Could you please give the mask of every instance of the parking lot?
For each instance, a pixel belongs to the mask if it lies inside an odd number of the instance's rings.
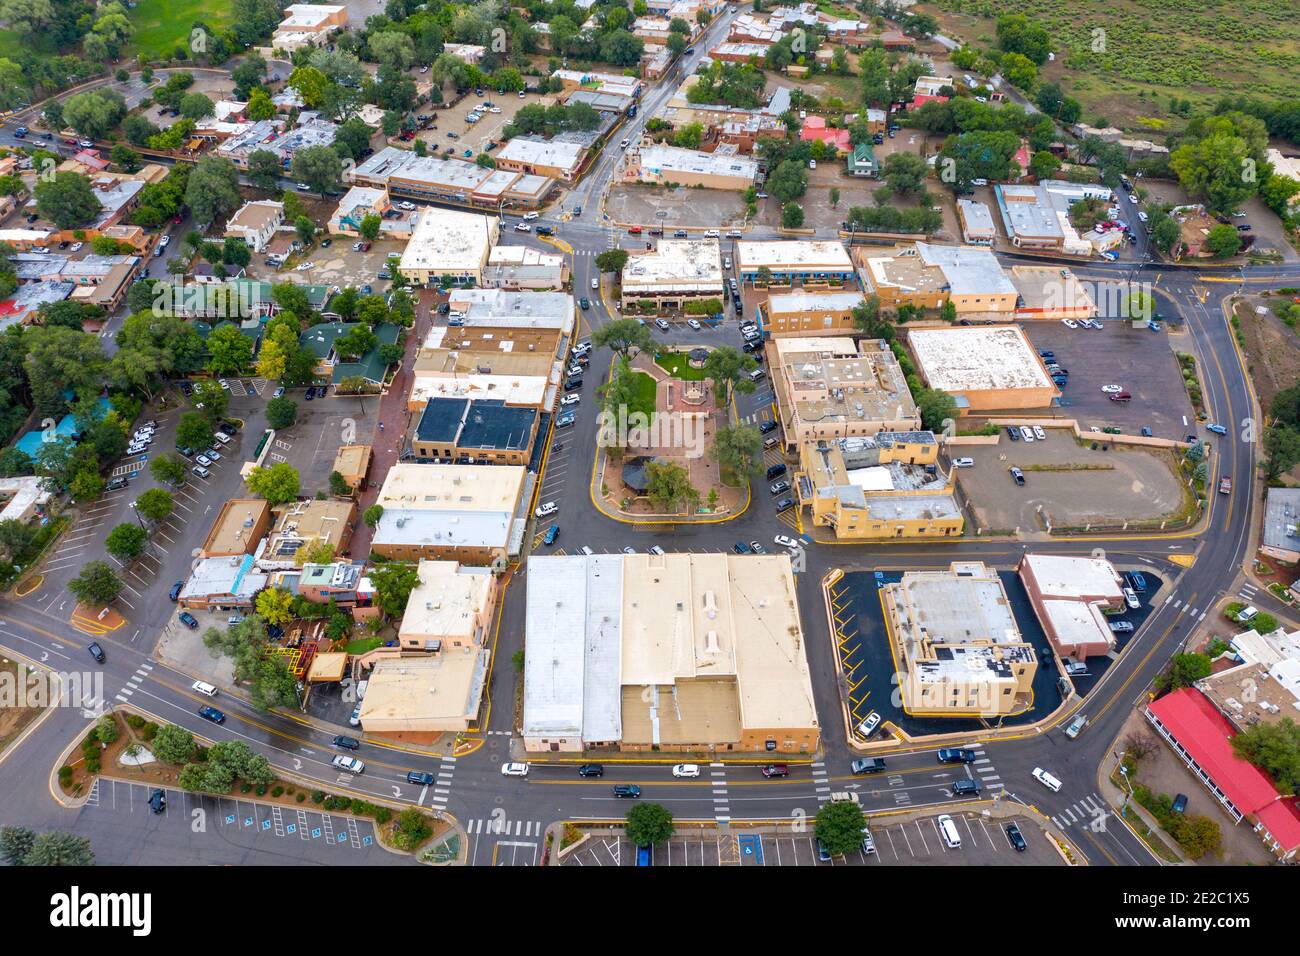
[[[167,804],[163,813],[155,815],[147,805],[151,786],[112,780],[97,779],[74,829],[91,837],[101,861],[116,864],[273,863],[287,858],[319,864],[377,865],[410,863],[410,858],[385,852],[378,844],[373,823],[365,818],[315,811],[310,803],[299,807],[271,805],[238,799],[195,794],[175,788],[164,788]]]
[[[298,403],[297,420],[289,428],[277,432],[264,463],[268,466],[287,462],[299,472],[301,493],[309,497],[319,490],[329,491],[329,477],[339,446],[345,444],[372,444],[376,436],[380,397],[332,396],[306,401],[304,389],[292,389],[284,396]],[[400,441],[400,436],[394,435],[390,441]]]
[[[386,293],[390,288],[390,281],[378,279],[378,273],[384,266],[390,254],[400,254],[406,243],[393,239],[377,239],[368,252],[353,251],[352,246],[356,240],[349,236],[333,236],[329,248],[313,247],[303,261],[310,268],[300,269],[293,267],[278,268],[266,264],[264,257],[254,257],[247,270],[250,277],[277,283],[288,282],[362,288],[368,284],[374,293]],[[287,243],[272,247],[279,251],[287,251]]]
[[[651,850],[651,866],[841,866],[918,865],[929,866],[1028,865],[1032,866],[1065,865],[1045,833],[1028,817],[1013,817],[1026,841],[1026,849],[1019,853],[1011,846],[1004,829],[1011,819],[986,819],[976,812],[952,813],[961,838],[961,847],[950,849],[939,836],[933,815],[899,822],[868,823],[878,852],[871,854],[856,851],[824,862],[819,860],[811,825],[805,833],[793,833],[787,828],[720,833],[714,829],[679,835]],[[636,866],[637,848],[622,835],[594,835],[562,861],[564,866]]]
[[[977,446],[968,451],[975,464],[956,473],[980,528],[1005,532],[1042,531],[1048,518],[1054,526],[1080,527],[1089,524],[1115,524],[1126,520],[1159,519],[1177,512],[1183,505],[1183,487],[1172,469],[1170,451],[1109,443],[1105,434],[1088,436],[1096,441],[1078,442],[1068,430],[1048,427],[1046,441],[1010,442],[1004,430],[997,446]],[[1023,469],[1025,484],[1018,487],[1009,472],[1012,465]]]
[[[1172,344],[1183,337],[1170,338],[1165,330],[1156,333],[1123,320],[1104,321],[1104,329],[1070,329],[1058,322],[1026,323],[1025,330],[1035,349],[1054,351],[1056,362],[1069,371],[1068,385],[1061,390],[1061,415],[1078,420],[1082,429],[1115,425],[1130,434],[1139,434],[1142,427],[1149,427],[1155,437],[1184,440],[1195,420]],[[1128,403],[1111,402],[1100,387],[1115,383],[1134,396]],[[1177,347],[1190,351],[1190,342]]]
[[[416,136],[426,143],[431,154],[448,155],[471,159],[479,153],[486,152],[488,142],[502,143],[501,132],[523,106],[539,103],[547,107],[557,102],[556,96],[527,93],[521,98],[517,93],[507,92],[499,95],[495,89],[484,87],[481,96],[471,91],[453,105],[437,109],[427,107],[420,109],[421,115],[431,115],[434,128],[419,131]],[[501,113],[485,113],[477,123],[469,123],[465,116],[486,100]],[[471,151],[471,157],[463,156],[466,149]],[[449,137],[448,132],[455,132],[456,138]],[[451,154],[446,153],[448,146],[453,150]]]
[[[606,208],[612,220],[618,222],[686,228],[740,228],[744,223],[744,201],[741,193],[732,191],[686,188],[673,189],[643,185],[612,185],[607,195]]]

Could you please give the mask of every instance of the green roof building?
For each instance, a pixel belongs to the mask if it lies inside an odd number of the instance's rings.
[[[848,175],[865,178],[877,178],[879,174],[879,164],[876,159],[871,144],[863,143],[855,147],[846,160]]]

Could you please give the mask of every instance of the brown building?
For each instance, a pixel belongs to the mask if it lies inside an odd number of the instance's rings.
[[[300,552],[322,544],[332,545],[334,556],[343,555],[351,538],[357,505],[351,500],[328,499],[299,501],[273,509],[275,517],[264,546],[258,551],[257,565],[265,570],[288,569],[300,566],[302,559]]]
[[[200,550],[200,558],[252,554],[269,529],[271,521],[271,509],[266,499],[230,499],[223,504]]]
[[[1058,654],[1083,662],[1090,656],[1105,655],[1115,648],[1115,640],[1104,613],[1108,610],[1123,610],[1125,603],[1122,580],[1112,565],[1102,558],[1061,556],[1037,553],[1023,555],[1017,569],[1039,621]]]
[[[503,401],[494,399],[432,398],[427,401],[411,443],[412,453],[419,459],[512,465],[526,465],[530,459],[535,441],[540,417],[536,407],[506,405]]]
[[[371,459],[371,446],[362,444],[341,446],[336,456],[332,471],[339,473],[354,493],[364,488]]]
[[[791,336],[850,335],[856,331],[852,311],[865,301],[861,292],[822,292],[812,291],[772,295],[760,306],[761,316],[760,323],[764,331],[772,336]]]
[[[912,329],[907,336],[919,370],[929,386],[947,392],[955,398],[958,413],[1047,408],[1059,394],[1041,358],[1017,325]]]
[[[954,247],[918,242],[888,249],[855,246],[853,253],[865,293],[877,295],[883,307],[894,310],[903,305],[936,311],[950,301],[960,317],[1009,320],[1016,310],[1017,291],[989,248],[971,246]]]

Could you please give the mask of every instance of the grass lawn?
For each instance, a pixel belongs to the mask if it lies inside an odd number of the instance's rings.
[[[657,365],[674,376],[686,381],[703,381],[706,377],[704,370],[692,367],[689,362],[689,357],[687,353],[674,351],[670,352],[657,353],[654,360]]]
[[[384,643],[383,638],[377,637],[370,637],[352,641],[347,644],[345,649],[348,654],[355,655],[362,655],[380,646]]]
[[[162,59],[170,57],[178,45],[188,46],[190,33],[197,20],[215,30],[228,26],[233,18],[229,5],[212,3],[207,0],[138,0],[136,8],[127,12],[135,30],[123,57],[124,61],[142,52],[148,59]]]
[[[642,412],[648,420],[653,420],[656,401],[656,382],[651,376],[643,372],[633,372],[633,380],[636,388],[634,400],[628,412]]]

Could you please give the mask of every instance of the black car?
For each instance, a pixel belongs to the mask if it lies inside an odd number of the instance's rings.
[[[169,591],[169,597],[171,601],[176,602],[184,586],[184,581],[182,580],[174,583],[174,584]]]
[[[784,464],[775,464],[767,468],[766,473],[766,480],[770,481],[785,474],[788,467]]]
[[[599,764],[583,764],[578,769],[580,777],[603,777],[603,765]]]
[[[238,430],[238,424],[230,421],[223,421],[218,427],[218,431],[228,436],[234,436]]]
[[[96,642],[92,642],[86,648],[96,662],[101,664],[105,663],[106,657],[102,647]]]
[[[225,720],[225,716],[223,712],[211,706],[203,706],[197,712],[199,716],[205,719],[218,724],[222,724]]]
[[[155,788],[151,790],[147,802],[151,810],[155,814],[160,814],[164,812],[166,808],[166,796],[162,789]]]
[[[733,550],[736,554],[743,555],[751,554],[752,552],[748,544],[742,541],[737,541],[733,546]]]
[[[937,758],[940,763],[952,763],[956,762],[967,763],[973,762],[976,758],[974,750],[963,748],[942,748],[937,751]]]
[[[1005,832],[1010,843],[1016,851],[1021,852],[1026,851],[1026,842],[1017,824],[1013,822],[1009,824],[1005,827]]]
[[[760,434],[767,434],[776,429],[779,425],[774,421],[765,421],[759,425],[759,429]]]
[[[674,232],[674,238],[685,238],[689,235],[686,230],[679,229]]]
[[[1020,439],[1019,429],[1012,426],[1006,426],[1006,433],[1011,441],[1019,441]]]
[[[635,785],[615,785],[612,789],[613,796],[617,798],[625,798],[636,799],[641,797],[641,790],[639,786]]]
[[[406,776],[407,782],[415,785],[424,786],[430,786],[434,784],[435,780],[435,775],[429,772],[413,771],[409,771]]]
[[[776,511],[781,512],[787,510],[793,507],[795,503],[793,498],[787,497],[778,501],[776,505]]]
[[[344,735],[336,735],[332,741],[334,746],[355,751],[359,749],[360,743],[357,739]]]
[[[759,353],[763,346],[761,341],[750,341],[745,343],[742,347],[743,351],[747,353]]]
[[[112,479],[106,484],[105,489],[109,491],[119,490],[123,488],[127,487],[128,481],[125,477],[117,477]]]

